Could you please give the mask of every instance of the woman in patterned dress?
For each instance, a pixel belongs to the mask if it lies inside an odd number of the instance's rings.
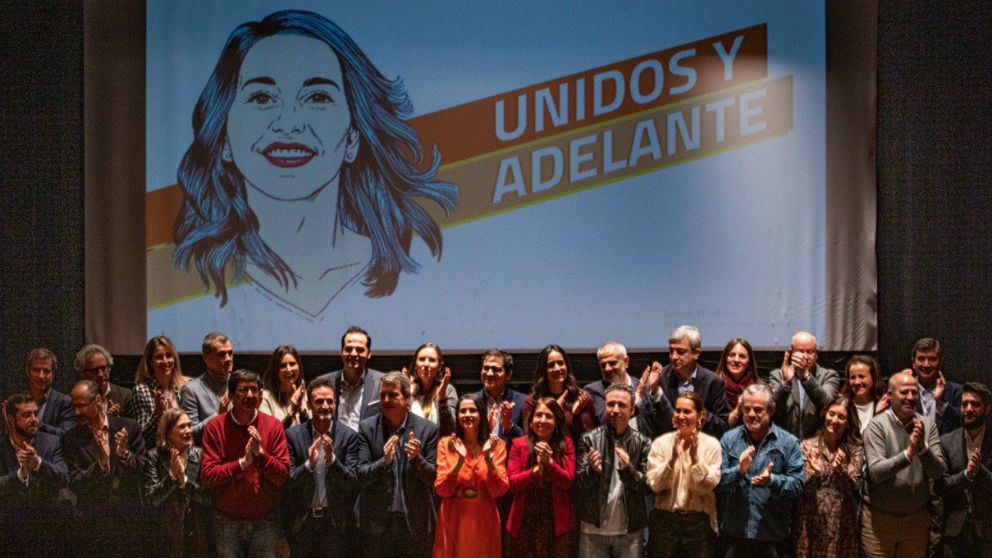
[[[822,412],[823,424],[818,434],[801,442],[806,464],[806,486],[800,502],[796,558],[857,558],[859,553],[858,504],[857,494],[862,480],[864,455],[857,412],[851,400],[840,395]]]
[[[148,341],[144,350],[135,375],[134,398],[137,421],[141,429],[147,449],[156,446],[159,421],[166,410],[179,407],[179,393],[181,388],[189,379],[182,374],[179,356],[171,340],[164,336],[155,336]]]

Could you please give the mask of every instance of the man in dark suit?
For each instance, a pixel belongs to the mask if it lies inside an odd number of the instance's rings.
[[[939,341],[933,338],[922,338],[915,343],[911,351],[913,372],[919,381],[920,398],[917,410],[923,415],[934,419],[940,433],[945,434],[961,426],[961,408],[962,386],[955,382],[946,380],[942,365],[942,349]]]
[[[290,481],[283,501],[292,558],[352,556],[360,555],[360,540],[352,535],[355,526],[354,509],[358,489],[356,473],[359,457],[358,434],[348,427],[333,420],[336,403],[333,385],[328,379],[317,378],[308,385],[308,398],[312,419],[287,430],[286,435],[290,458]]]
[[[492,431],[508,444],[513,438],[523,435],[521,412],[527,395],[511,389],[507,385],[513,374],[513,356],[506,352],[498,349],[492,349],[484,353],[481,372],[483,389],[473,394],[482,401]]]
[[[992,407],[992,392],[982,383],[967,383],[963,386],[961,398],[961,410],[963,426],[941,436],[941,443],[948,465],[946,471],[935,483],[935,490],[943,499],[945,513],[942,530],[944,558],[992,557],[992,430],[986,426]]]
[[[144,456],[144,439],[136,422],[130,419],[107,415],[103,398],[96,383],[88,379],[76,383],[70,394],[71,404],[76,414],[77,426],[65,434],[62,440],[64,457],[68,468],[71,489],[77,497],[77,512],[81,517],[75,524],[75,549],[87,556],[125,556],[132,553],[132,545],[137,545],[143,538],[145,516],[141,506],[141,475],[140,464]]]
[[[91,344],[83,347],[76,354],[73,365],[78,379],[94,381],[98,386],[107,408],[107,414],[111,416],[120,416],[132,419],[136,419],[132,390],[110,382],[111,370],[113,363],[113,357],[107,349],[99,345]]]
[[[408,412],[411,389],[410,379],[401,372],[390,372],[381,378],[379,403],[381,414],[362,421],[359,431],[359,456],[358,479],[361,486],[358,520],[365,544],[364,554],[365,558],[428,558],[432,553],[436,515],[434,504],[434,482],[436,474],[436,448],[439,432],[437,425]]]
[[[652,439],[673,429],[674,402],[682,391],[691,391],[699,393],[703,399],[706,412],[706,420],[703,431],[718,438],[728,429],[726,398],[724,381],[712,371],[697,364],[701,351],[701,338],[699,330],[693,326],[683,325],[674,330],[669,339],[669,350],[670,364],[663,367],[656,361],[648,368],[639,385],[639,394],[645,402],[650,413],[650,419],[646,421],[650,431],[643,433]]]
[[[52,387],[57,362],[56,355],[46,348],[39,348],[32,351],[28,356],[26,370],[28,385],[28,390],[33,400],[37,403],[41,432],[60,437],[67,431],[75,426],[75,418],[67,395],[59,392]]]
[[[774,418],[775,422],[801,440],[816,434],[822,424],[821,413],[835,398],[839,391],[841,382],[837,371],[823,367],[818,364],[818,347],[815,337],[807,332],[798,332],[792,338],[790,348],[786,351],[782,367],[774,370],[770,374],[769,383],[777,409]]]
[[[4,403],[3,412],[9,435],[0,438],[0,525],[0,548],[15,548],[30,555],[60,555],[65,541],[59,536],[64,518],[61,503],[64,499],[68,478],[59,440],[54,436],[39,432],[38,406],[28,393],[11,395]]]
[[[606,424],[606,391],[612,385],[616,384],[629,386],[637,393],[639,385],[639,380],[628,374],[629,358],[625,346],[616,342],[607,342],[597,350],[597,359],[602,375],[602,380],[598,380],[583,387],[593,399],[597,425]],[[657,419],[652,416],[657,407],[646,398],[638,395],[635,402],[635,415],[630,419],[630,426],[648,436],[652,430],[651,426]]]
[[[331,382],[337,398],[336,422],[342,423],[357,432],[360,422],[379,413],[379,382],[383,375],[380,371],[367,368],[367,362],[372,355],[371,348],[371,338],[365,330],[357,326],[351,326],[341,338],[341,353],[343,368],[320,376],[319,379],[325,379]]]

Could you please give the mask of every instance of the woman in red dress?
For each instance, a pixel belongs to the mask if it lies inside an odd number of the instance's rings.
[[[510,489],[515,493],[506,528],[511,536],[510,557],[515,558],[570,558],[575,556],[577,539],[577,519],[569,493],[575,475],[575,457],[573,444],[564,427],[564,414],[557,400],[551,396],[538,399],[530,419],[528,434],[512,441],[508,466]]]
[[[483,403],[473,395],[463,395],[458,403],[455,433],[440,439],[437,448],[437,474],[434,487],[442,499],[438,519],[433,554],[433,558],[501,558],[501,536],[500,519],[495,499],[506,493],[509,487],[507,472],[504,466],[506,459],[505,444],[496,436],[490,435],[488,420],[482,420],[485,415]]]

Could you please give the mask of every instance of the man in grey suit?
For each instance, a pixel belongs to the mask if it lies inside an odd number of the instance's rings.
[[[769,384],[778,410],[774,417],[775,422],[801,440],[814,435],[821,425],[821,410],[835,398],[840,388],[840,379],[837,371],[820,366],[817,362],[818,348],[815,336],[802,330],[793,336],[790,348],[786,351],[782,367],[771,371]]]
[[[206,372],[183,386],[180,392],[180,405],[193,424],[194,441],[198,446],[202,443],[203,428],[208,420],[221,413],[227,411],[230,402],[227,391],[228,377],[233,370],[233,350],[229,338],[221,332],[211,332],[205,336],[202,346],[202,357],[206,365]]]
[[[91,344],[85,346],[78,351],[74,359],[73,366],[79,380],[90,380],[96,383],[100,389],[109,416],[120,416],[136,420],[136,412],[134,408],[133,395],[131,390],[110,382],[111,370],[113,363],[113,357],[107,349],[99,345]]]
[[[337,408],[336,421],[357,432],[361,420],[379,415],[379,382],[383,376],[382,372],[367,368],[367,362],[372,355],[371,348],[371,338],[365,330],[357,326],[352,326],[343,334],[341,341],[341,353],[343,368],[318,377],[331,383],[337,396]]]
[[[992,410],[992,393],[986,385],[977,382],[964,384],[961,397],[961,415],[963,426],[941,436],[941,444],[947,460],[947,470],[935,483],[935,491],[943,498],[945,513],[942,530],[944,558],[982,557],[987,558],[992,557],[992,430],[987,427],[988,416]]]

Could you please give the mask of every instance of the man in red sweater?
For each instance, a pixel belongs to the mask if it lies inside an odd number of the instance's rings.
[[[283,426],[279,420],[257,411],[262,395],[261,380],[255,372],[239,369],[228,377],[228,389],[233,409],[211,419],[204,428],[200,484],[214,490],[214,532],[218,558],[239,558],[245,556],[275,558],[281,534],[276,518],[281,486],[288,480],[289,456]]]

